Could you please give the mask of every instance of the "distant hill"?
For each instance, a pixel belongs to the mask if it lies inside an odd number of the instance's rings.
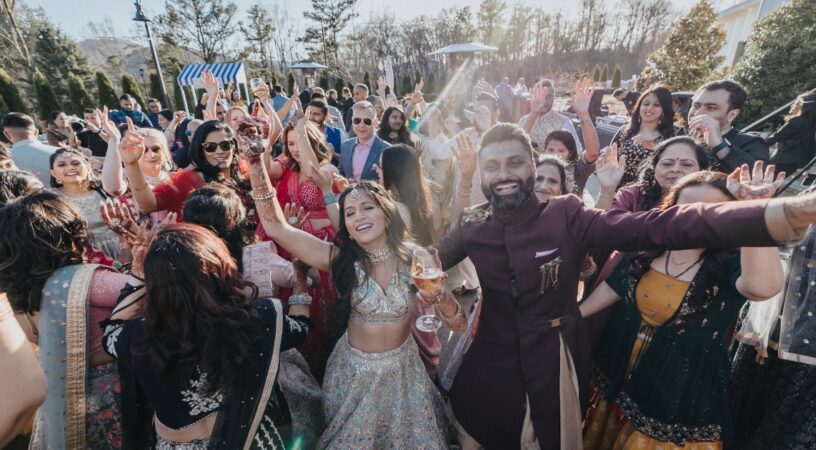
[[[122,62],[122,70],[138,78],[139,74],[139,67],[145,70],[152,64],[148,48],[140,45],[128,40],[113,37],[97,39],[98,38],[85,39],[79,42],[80,49],[87,55],[91,64],[95,68],[105,67],[110,56],[118,56]]]

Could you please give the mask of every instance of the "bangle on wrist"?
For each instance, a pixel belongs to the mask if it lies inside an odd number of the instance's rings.
[[[331,204],[336,203],[338,202],[336,194],[333,192],[327,192],[323,193],[323,200],[325,205],[327,206]]]
[[[288,300],[288,304],[291,306],[296,305],[301,305],[310,306],[312,303],[312,297],[307,293],[297,293],[291,295]]]
[[[249,195],[252,200],[256,202],[263,201],[268,201],[274,199],[276,195],[276,191],[274,189],[266,193],[257,193],[254,191],[250,191]]]
[[[437,306],[437,310],[438,310],[440,315],[443,319],[448,320],[448,321],[458,317],[458,316],[463,315],[463,311],[461,306],[458,301],[453,301],[456,306],[456,310],[453,314],[449,316],[443,313],[441,309]]]

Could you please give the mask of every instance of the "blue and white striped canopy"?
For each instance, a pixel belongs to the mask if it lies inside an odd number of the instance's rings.
[[[234,63],[196,64],[188,64],[182,70],[177,79],[178,84],[182,86],[193,86],[197,88],[203,88],[200,81],[201,73],[206,70],[211,71],[218,80],[223,84],[230,82],[235,84],[247,82],[246,76],[243,63],[236,62]]]

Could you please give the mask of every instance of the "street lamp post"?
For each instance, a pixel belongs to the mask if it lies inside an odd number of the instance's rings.
[[[168,106],[170,105],[165,86],[162,72],[160,66],[157,53],[154,46],[150,28],[150,19],[147,18],[142,11],[141,0],[136,0],[134,4],[136,8],[136,13],[132,20],[139,22],[143,22],[146,30],[150,50],[153,61],[159,78],[162,96],[162,100],[163,104]]]

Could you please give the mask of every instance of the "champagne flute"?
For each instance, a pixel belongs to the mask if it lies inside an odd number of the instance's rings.
[[[442,268],[441,263],[439,259],[438,252],[435,248],[428,248],[418,247],[413,251],[412,266],[412,275],[413,281],[420,292],[420,297],[427,303],[433,304],[437,302],[441,299],[441,290],[446,279],[446,275]],[[442,323],[441,319],[437,317],[432,307],[430,313],[421,315],[416,322],[416,327],[420,330],[426,332],[435,332],[441,327]]]

